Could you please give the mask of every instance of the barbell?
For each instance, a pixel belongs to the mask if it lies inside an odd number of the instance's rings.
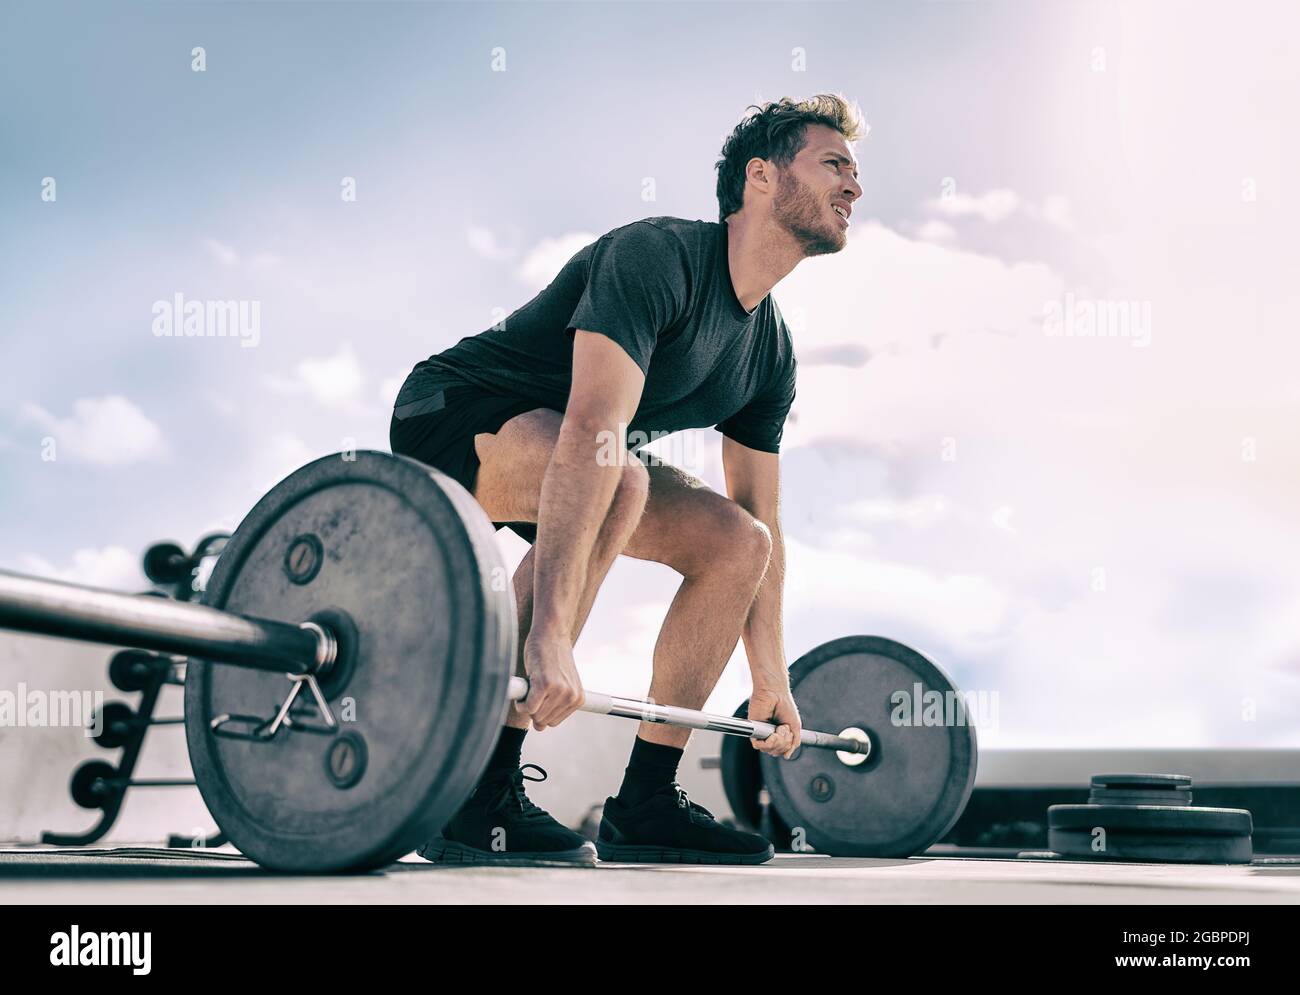
[[[319,458],[285,478],[258,502],[224,547],[199,605],[124,594],[0,571],[0,628],[190,656],[184,684],[186,738],[196,783],[218,827],[243,854],[270,869],[304,872],[371,869],[389,864],[435,835],[471,793],[491,754],[509,703],[527,697],[527,681],[511,675],[517,647],[516,607],[509,576],[486,514],[461,484],[418,461],[373,450]],[[800,658],[791,668],[792,689],[805,721],[840,731],[805,730],[792,760],[763,756],[764,779],[786,821],[822,852],[907,857],[946,835],[968,800],[977,764],[974,729],[967,721],[935,723],[901,720],[899,695],[959,693],[941,669],[912,649],[881,637],[855,636],[829,642]],[[759,739],[773,735],[773,724],[587,691],[581,710]]]

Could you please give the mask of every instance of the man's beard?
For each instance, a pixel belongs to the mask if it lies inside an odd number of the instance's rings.
[[[829,204],[822,203],[812,191],[789,172],[781,172],[773,207],[774,219],[792,235],[800,246],[805,256],[813,256],[841,251],[845,244],[845,231],[839,224]]]

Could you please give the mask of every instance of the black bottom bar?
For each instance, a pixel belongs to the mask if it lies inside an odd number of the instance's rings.
[[[862,909],[865,921],[829,928],[816,907],[782,908],[776,873],[771,904],[761,916],[790,915],[791,931],[777,944],[755,910],[737,910],[735,915],[753,917],[755,939],[765,934],[769,955],[764,971],[807,976],[808,964],[844,950],[845,966],[863,960],[846,952],[868,944],[872,987],[897,980],[916,986],[966,985],[981,975],[1000,991],[1019,981],[1037,986],[1068,976],[1073,987],[1081,977],[1164,979],[1200,977],[1222,987],[1253,980],[1261,969],[1281,973],[1293,963],[1292,911],[1276,907],[914,907]],[[329,940],[320,943],[283,931],[283,911],[267,906],[195,907],[44,907],[8,910],[10,919],[0,938],[0,950],[9,983],[26,978],[49,981],[64,973],[92,983],[111,976],[131,984],[153,979],[168,982],[192,979],[197,962],[230,981],[338,984],[341,980],[378,981],[398,962],[415,958],[429,975],[464,968],[462,942],[474,937],[485,945],[500,927],[500,910],[463,908],[431,918],[404,908],[311,907],[307,918],[323,926]],[[518,912],[518,925],[534,949],[572,944],[576,929],[589,956],[607,957],[612,968],[625,959],[620,952],[645,934],[644,912],[628,908],[575,910],[561,919]],[[126,963],[118,966],[65,966],[53,964],[70,952],[75,928],[79,964],[89,948],[106,949],[88,933],[127,934]],[[718,910],[695,905],[669,913],[670,928],[686,942],[692,930],[717,932]],[[682,966],[667,952],[659,969],[680,984]],[[258,873],[257,889],[274,888],[275,876]],[[496,874],[492,895],[509,894]],[[811,932],[810,915],[820,918],[819,934]],[[585,963],[575,986],[592,973]],[[433,868],[400,873],[451,873]],[[630,873],[597,869],[584,874]]]

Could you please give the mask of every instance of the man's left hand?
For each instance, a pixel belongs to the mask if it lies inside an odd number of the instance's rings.
[[[775,756],[783,756],[788,759],[799,745],[802,728],[800,716],[789,687],[774,688],[755,686],[749,702],[748,717],[751,721],[763,721],[777,725],[777,731],[766,740],[751,739],[751,744],[760,751]]]

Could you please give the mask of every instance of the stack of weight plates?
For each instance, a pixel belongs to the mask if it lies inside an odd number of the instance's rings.
[[[1052,806],[1048,808],[1049,848],[1057,854],[1085,859],[1150,862],[1247,863],[1252,860],[1252,816],[1248,810],[1192,806],[1191,777],[1163,774],[1117,774],[1093,776],[1089,804]]]

